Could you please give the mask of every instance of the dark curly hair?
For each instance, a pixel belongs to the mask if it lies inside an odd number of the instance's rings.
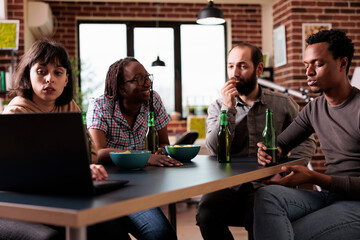
[[[32,66],[38,63],[46,65],[50,63],[53,64],[58,64],[65,68],[68,75],[68,82],[63,91],[61,95],[55,100],[55,105],[60,106],[67,104],[71,102],[73,98],[73,77],[72,66],[70,61],[69,56],[65,48],[59,43],[53,40],[47,39],[40,39],[35,42],[31,47],[21,58],[21,60],[14,74],[13,80],[14,84],[13,88],[10,94],[13,96],[17,95],[32,100],[33,91],[30,79],[30,70]]]
[[[110,66],[106,75],[105,89],[104,96],[111,100],[119,100],[121,96],[120,95],[118,91],[118,88],[120,84],[124,83],[124,71],[125,67],[129,65],[130,62],[138,62],[138,60],[132,57],[126,57],[126,58],[118,60]]]
[[[348,59],[348,63],[346,71],[346,74],[348,74],[352,59],[354,55],[354,45],[352,42],[352,40],[347,37],[345,32],[344,32],[340,30],[330,29],[332,30],[323,30],[308,37],[309,38],[305,41],[310,45],[323,42],[327,42],[329,45],[328,50],[332,52],[334,59],[342,58],[345,57]]]

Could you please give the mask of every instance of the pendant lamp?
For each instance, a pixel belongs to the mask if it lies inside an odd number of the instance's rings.
[[[161,60],[160,61],[160,57],[158,55],[157,58],[154,62],[153,61],[151,66],[155,67],[156,66],[165,66],[165,62]]]
[[[214,4],[212,0],[209,0],[207,7],[200,10],[200,11],[198,14],[198,18],[196,22],[199,24],[210,25],[223,24],[225,21],[224,16],[222,12],[219,8],[214,7]]]
[[[158,67],[156,66],[163,67],[165,66],[165,62],[161,60],[160,61],[159,52],[157,55],[157,59],[154,61],[153,61],[151,66],[154,67]],[[159,23],[158,19],[159,11],[159,5],[161,5],[161,3],[154,3],[155,6],[156,4],[156,29],[159,29]],[[157,34],[157,39],[159,35],[160,34]],[[159,43],[159,41],[156,42]],[[157,47],[159,48],[158,45]]]

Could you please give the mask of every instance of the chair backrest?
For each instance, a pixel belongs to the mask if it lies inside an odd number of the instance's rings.
[[[197,131],[189,131],[187,132],[180,137],[175,143],[175,145],[184,144],[193,144],[196,140],[197,139],[199,134],[198,133]]]

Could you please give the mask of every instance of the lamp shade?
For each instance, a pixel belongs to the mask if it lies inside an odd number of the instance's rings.
[[[153,67],[158,66],[165,66],[165,62],[161,60],[160,59],[158,55],[157,58],[153,63],[152,61],[152,65]]]
[[[223,24],[225,21],[224,16],[222,12],[219,8],[214,7],[214,4],[212,0],[210,0],[207,7],[200,10],[200,11],[198,14],[198,18],[196,22],[199,24],[212,25],[219,24]]]

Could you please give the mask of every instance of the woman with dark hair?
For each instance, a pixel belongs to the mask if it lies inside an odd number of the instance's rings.
[[[147,129],[151,82],[150,76],[142,65],[135,58],[127,57],[112,64],[109,68],[106,77],[105,94],[95,99],[90,103],[87,114],[87,127],[94,140],[98,152],[99,162],[111,161],[108,152],[122,150],[141,150],[145,149],[145,137]],[[141,239],[176,239],[176,234],[160,208],[155,208],[128,215],[129,223],[136,225],[137,233],[141,235]],[[183,164],[162,154],[165,153],[164,146],[169,144],[167,129],[167,125],[169,118],[158,94],[154,90],[153,95],[153,102],[155,118],[155,126],[158,132],[159,138],[159,143],[162,148],[155,154],[151,154],[148,165],[163,166],[180,166]]]
[[[71,63],[66,49],[58,42],[48,39],[42,39],[35,42],[31,47],[21,58],[21,60],[14,74],[13,81],[13,87],[10,94],[14,97],[2,113],[18,113],[41,112],[82,112],[73,99],[73,73]],[[92,146],[92,163],[97,163],[97,152],[93,143]],[[95,165],[91,165],[92,169],[96,170]],[[106,170],[102,169],[103,173]]]
[[[106,76],[105,91],[104,95],[97,98],[90,103],[87,115],[87,126],[93,138],[99,154],[99,162],[105,162],[110,160],[109,152],[121,150],[145,150],[145,137],[147,129],[150,93],[152,83],[148,73],[142,64],[132,57],[128,57],[117,61],[110,66]],[[147,165],[162,166],[181,166],[182,163],[164,155],[165,151],[164,146],[169,144],[167,125],[169,118],[163,105],[159,95],[153,90],[153,102],[155,118],[155,127],[159,136],[159,142],[160,148],[157,154],[151,154]]]
[[[60,111],[80,111],[73,99],[73,73],[71,63],[66,50],[62,45],[54,41],[47,39],[41,39],[43,40],[36,41],[29,50],[22,57],[13,78],[14,86],[12,90],[13,94],[34,102],[35,103],[44,96],[44,100],[52,100],[45,105],[49,106],[53,105],[51,109],[42,109],[42,111],[48,110],[53,112]],[[54,72],[54,76],[66,76],[59,84],[58,88],[52,88],[42,89],[41,82],[37,83],[35,78],[31,78],[31,76],[41,75],[45,73],[44,70],[49,66],[55,67],[57,72]],[[45,106],[40,105],[40,108]]]

